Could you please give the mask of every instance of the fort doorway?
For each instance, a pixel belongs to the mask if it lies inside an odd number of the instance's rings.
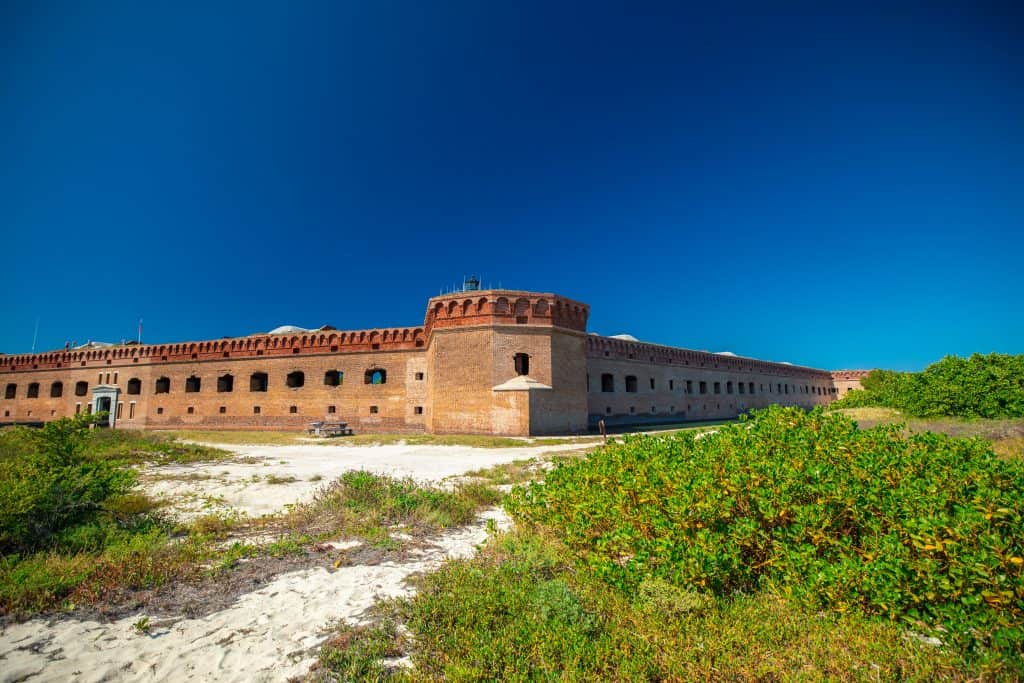
[[[106,422],[99,423],[99,426],[105,426],[114,427],[116,422],[117,417],[113,407],[117,405],[117,399],[120,392],[119,388],[115,385],[99,385],[94,387],[92,400],[90,403],[91,413],[96,414],[103,412],[107,414]]]

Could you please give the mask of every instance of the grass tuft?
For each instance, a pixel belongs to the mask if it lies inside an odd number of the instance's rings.
[[[479,482],[462,483],[451,490],[421,486],[410,478],[398,479],[363,471],[351,471],[317,490],[310,502],[294,506],[282,521],[297,534],[355,536],[382,544],[381,530],[400,526],[415,532],[425,532],[467,524],[483,509],[497,503],[502,495],[489,485]]]

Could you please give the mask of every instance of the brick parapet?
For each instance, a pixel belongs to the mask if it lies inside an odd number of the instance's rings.
[[[553,326],[585,332],[590,309],[586,304],[551,293],[539,293],[516,290],[483,290],[456,293],[434,297],[429,300],[424,326],[427,333],[434,329],[470,326],[507,324]]]
[[[120,366],[135,364],[150,364],[279,356],[339,353],[343,354],[379,351],[420,350],[426,344],[426,334],[422,326],[351,331],[321,330],[306,333],[266,334],[201,341],[153,345],[123,344],[100,348],[62,350],[33,354],[20,354],[0,357],[0,373],[29,370],[45,370],[68,368]]]
[[[643,363],[690,366],[696,368],[704,368],[805,378],[818,380],[831,379],[832,372],[802,366],[758,360],[739,356],[727,355],[590,334],[587,343],[587,356],[593,358],[612,358],[620,360],[636,360]]]
[[[859,381],[864,379],[872,370],[835,370],[830,373],[833,381]]]

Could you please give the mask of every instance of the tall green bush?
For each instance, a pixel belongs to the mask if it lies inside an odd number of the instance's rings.
[[[507,507],[518,521],[554,529],[586,566],[609,583],[630,592],[650,578],[722,596],[771,589],[807,603],[843,612],[853,610],[902,622],[969,650],[979,648],[1020,661],[1024,632],[1024,464],[999,460],[986,443],[927,433],[905,436],[897,425],[860,431],[846,416],[776,407],[708,436],[636,437],[605,447],[583,460],[557,466],[542,482],[514,489]]]
[[[89,426],[93,418],[84,415],[54,421],[37,430],[24,429],[4,441],[17,446],[5,448],[0,461],[0,554],[25,553],[52,547],[58,538],[66,535],[81,540],[84,531],[74,532],[75,528],[89,525],[103,510],[104,504],[113,498],[127,493],[135,483],[135,472],[115,461],[88,457],[85,452]]]
[[[863,390],[851,392],[833,404],[832,408],[879,406],[897,409],[908,415],[919,417],[954,416],[973,418],[989,418],[1024,417],[1024,355],[1006,355],[993,353],[988,355],[975,354],[967,358],[948,356],[930,365],[921,373],[908,373],[879,370],[872,371],[862,382]]]

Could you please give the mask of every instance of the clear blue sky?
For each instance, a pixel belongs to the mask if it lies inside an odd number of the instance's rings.
[[[248,334],[286,323],[348,329],[421,324],[427,298],[471,272],[509,288],[555,291],[591,304],[591,331],[828,368],[871,367],[918,369],[947,353],[1024,352],[1024,30],[1019,3],[801,4],[678,3],[428,2],[121,3],[103,2],[5,2],[0,10],[0,216],[3,242],[0,352],[27,352],[39,318],[38,349],[60,348],[67,341],[132,339],[139,317],[145,318],[144,342],[173,341]]]

